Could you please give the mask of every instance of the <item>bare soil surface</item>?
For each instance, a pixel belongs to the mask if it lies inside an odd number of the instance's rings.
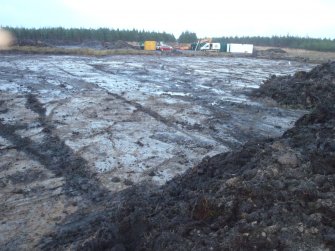
[[[281,137],[250,141],[234,151],[219,154],[211,158],[204,158],[200,164],[188,170],[184,175],[174,178],[165,185],[154,190],[149,185],[135,186],[118,194],[122,198],[119,204],[108,203],[108,207],[99,212],[84,215],[75,219],[71,219],[72,224],[60,226],[58,232],[47,241],[44,247],[60,248],[71,247],[78,250],[335,250],[335,225],[334,221],[335,197],[335,97],[319,92],[321,102],[315,105],[312,112],[303,116],[296,122],[294,127],[286,131]],[[334,63],[321,65],[305,75],[303,84],[305,89],[311,88],[311,80],[323,85],[334,85],[335,76]],[[279,80],[284,79],[280,77],[268,81],[259,89],[264,91],[269,85],[275,84],[279,90],[286,88],[289,92],[292,84],[277,85]],[[298,94],[292,103],[301,106]],[[293,80],[301,80],[301,75],[286,78]],[[272,90],[264,95],[272,96]],[[330,76],[325,80],[324,75]]]
[[[274,47],[258,46],[254,46],[254,56],[258,58],[284,60],[305,62],[316,63],[320,64],[335,60],[335,52],[326,52],[307,50],[302,49],[284,48]]]
[[[2,55],[0,89],[0,213],[0,244],[3,250],[39,249],[178,250],[216,250],[254,247],[267,249],[303,247],[300,240],[306,240],[306,247],[324,248],[332,244],[333,180],[332,152],[333,136],[332,118],[325,107],[325,117],[321,120],[306,116],[292,129],[284,134],[306,110],[302,109],[280,108],[274,100],[263,95],[259,100],[248,95],[272,74],[284,75],[311,69],[313,65],[301,63],[241,58],[196,58],[145,56],[120,56],[97,58],[66,56],[52,56]],[[326,171],[314,171],[322,159]],[[314,214],[311,225],[304,221]],[[318,140],[326,140],[321,151]],[[304,210],[297,216],[293,217],[296,210]],[[315,165],[312,156],[319,156]],[[308,141],[298,140],[307,135]],[[321,197],[313,193],[320,190]],[[318,133],[319,128],[326,133]]]

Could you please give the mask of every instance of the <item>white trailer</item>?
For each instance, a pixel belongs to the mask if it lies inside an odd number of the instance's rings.
[[[221,46],[220,43],[207,43],[201,47],[200,50],[203,51],[220,51]]]
[[[234,53],[243,53],[252,54],[253,52],[253,44],[240,44],[230,43],[228,44],[227,45],[227,52]]]

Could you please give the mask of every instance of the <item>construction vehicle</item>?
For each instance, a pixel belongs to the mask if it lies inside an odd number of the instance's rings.
[[[191,46],[191,49],[196,51],[198,50],[202,51],[215,52],[226,52],[227,46],[227,44],[225,43],[219,43],[217,42],[213,43],[211,38],[200,39],[197,43],[193,43]]]
[[[192,46],[192,50],[194,47],[195,52],[196,51],[206,44],[206,43],[210,43],[212,42],[212,38],[205,38],[203,39],[199,39],[197,43],[196,42],[195,46]]]
[[[161,51],[172,51],[173,49],[174,48],[170,46],[163,43],[164,42],[150,41],[145,41],[142,43],[140,43],[140,48],[145,50],[152,51],[158,50]]]
[[[206,38],[198,40],[198,41],[194,49],[196,52],[197,50],[204,51],[213,51],[217,52],[222,51],[222,47],[221,43],[214,43],[212,42],[212,38]]]
[[[144,44],[144,50],[152,51],[156,50],[157,42],[155,41],[145,41]]]

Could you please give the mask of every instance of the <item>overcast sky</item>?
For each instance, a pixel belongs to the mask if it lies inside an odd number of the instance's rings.
[[[243,36],[254,35],[261,36],[282,35],[305,36],[321,38],[335,38],[335,0],[229,0],[205,0],[201,1],[195,0],[109,0],[0,0],[0,26],[27,27],[58,27],[97,28],[101,27],[125,29],[143,29],[149,31],[165,31],[173,34],[178,38],[181,32],[186,30],[194,32],[200,37]]]

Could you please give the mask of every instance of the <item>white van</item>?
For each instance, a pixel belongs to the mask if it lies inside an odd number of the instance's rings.
[[[220,43],[207,43],[201,47],[200,50],[203,51],[220,51],[221,46]]]

